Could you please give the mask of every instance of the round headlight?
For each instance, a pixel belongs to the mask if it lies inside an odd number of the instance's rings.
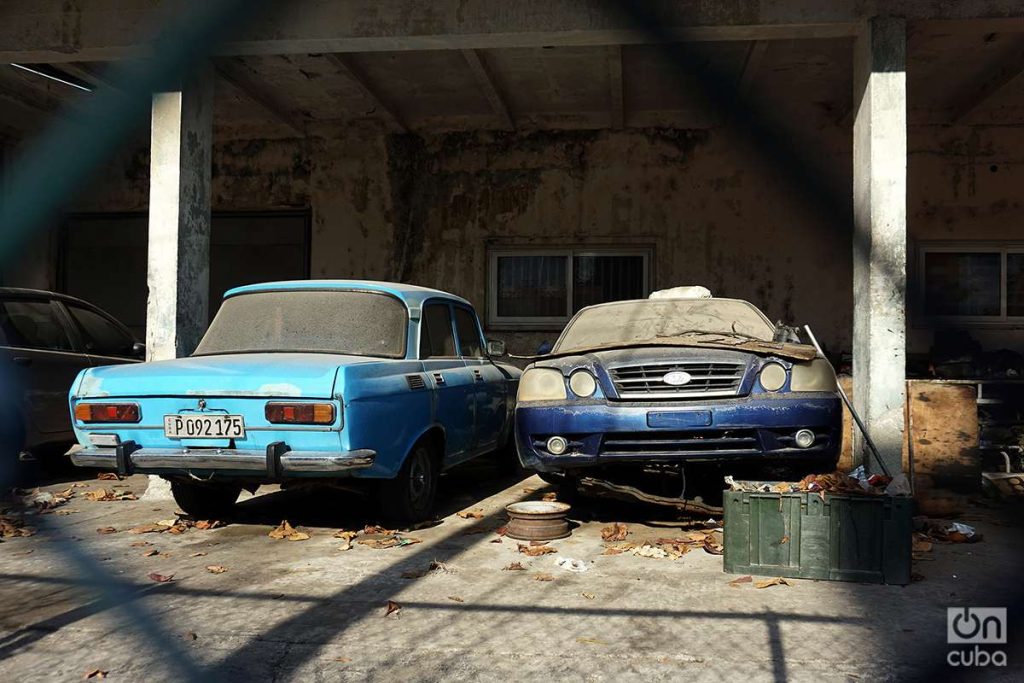
[[[786,371],[784,367],[777,363],[769,363],[764,365],[760,373],[760,382],[763,388],[769,391],[777,391],[784,386],[786,379]]]
[[[568,443],[566,439],[560,436],[553,436],[546,442],[547,450],[554,455],[561,455],[565,453],[568,447]]]
[[[596,381],[593,375],[589,372],[585,370],[578,370],[571,375],[569,381],[569,385],[574,394],[584,398],[593,395],[597,387]]]
[[[800,448],[808,448],[814,444],[815,436],[813,431],[806,429],[801,429],[796,432],[794,439],[796,445]]]

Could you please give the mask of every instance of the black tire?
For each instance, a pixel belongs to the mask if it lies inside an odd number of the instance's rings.
[[[565,482],[565,478],[564,474],[558,473],[540,472],[536,472],[537,476],[547,483],[557,487],[561,486]]]
[[[510,435],[505,444],[505,445],[493,452],[492,456],[497,467],[498,472],[503,475],[519,475],[525,473],[519,459],[514,437]]]
[[[380,503],[383,515],[390,521],[409,523],[429,520],[434,508],[440,471],[438,460],[427,444],[422,442],[413,447],[396,477],[382,482]]]
[[[230,515],[241,492],[241,487],[228,484],[207,484],[176,480],[171,482],[172,494],[177,504],[184,512],[198,519],[220,519]]]

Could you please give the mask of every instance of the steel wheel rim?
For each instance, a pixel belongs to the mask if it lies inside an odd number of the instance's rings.
[[[410,496],[412,502],[418,504],[427,497],[430,485],[429,478],[429,466],[422,452],[417,452],[410,464],[409,480]]]

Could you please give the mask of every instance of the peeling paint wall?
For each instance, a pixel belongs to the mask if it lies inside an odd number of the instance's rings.
[[[487,248],[511,246],[652,246],[654,288],[703,283],[719,295],[749,299],[773,318],[812,326],[830,349],[850,350],[853,305],[851,239],[847,227],[823,220],[773,166],[742,146],[728,130],[647,129],[392,135],[369,123],[303,139],[218,140],[213,153],[213,210],[312,209],[312,276],[396,279],[449,290],[485,309]],[[1022,239],[1024,216],[1018,190],[1024,177],[1024,127],[911,127],[908,216],[911,258],[921,240]],[[97,181],[72,204],[74,211],[146,211],[149,152],[141,147],[124,153],[96,175]],[[850,131],[836,127],[817,131],[811,152],[843,187],[851,187]],[[43,245],[29,255],[35,266],[25,265],[6,281],[54,287],[56,249]],[[529,353],[556,331],[493,332],[517,353]],[[975,334],[992,348],[1024,346],[1023,332],[999,330]],[[910,350],[924,353],[932,342],[930,329],[910,326]]]

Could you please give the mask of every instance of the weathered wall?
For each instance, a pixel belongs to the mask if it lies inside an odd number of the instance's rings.
[[[313,277],[357,277],[402,280],[445,289],[467,297],[483,310],[486,297],[486,251],[490,246],[539,245],[650,246],[654,251],[654,287],[704,283],[719,295],[750,299],[774,319],[811,324],[830,349],[849,350],[851,334],[851,250],[848,230],[821,217],[775,167],[744,148],[728,130],[694,131],[663,129],[503,133],[483,132],[425,136],[388,134],[370,126],[351,127],[305,139],[219,140],[214,149],[213,210],[312,208],[313,221],[311,268]],[[1018,194],[1024,151],[1024,128],[912,127],[910,141],[908,216],[911,248],[924,239],[1020,239],[1023,214]],[[146,211],[149,153],[140,149],[126,152],[96,175],[97,182],[73,202],[74,211]],[[4,276],[7,283],[53,287],[57,240],[45,236],[27,250],[21,266]],[[848,188],[850,180],[849,132],[838,128],[817,131],[817,142],[808,149]],[[514,353],[529,353],[556,331],[517,333],[494,332],[494,336],[509,340]],[[988,333],[990,345],[1024,347],[1022,331]],[[931,342],[931,330],[911,323],[911,350],[926,351]]]

